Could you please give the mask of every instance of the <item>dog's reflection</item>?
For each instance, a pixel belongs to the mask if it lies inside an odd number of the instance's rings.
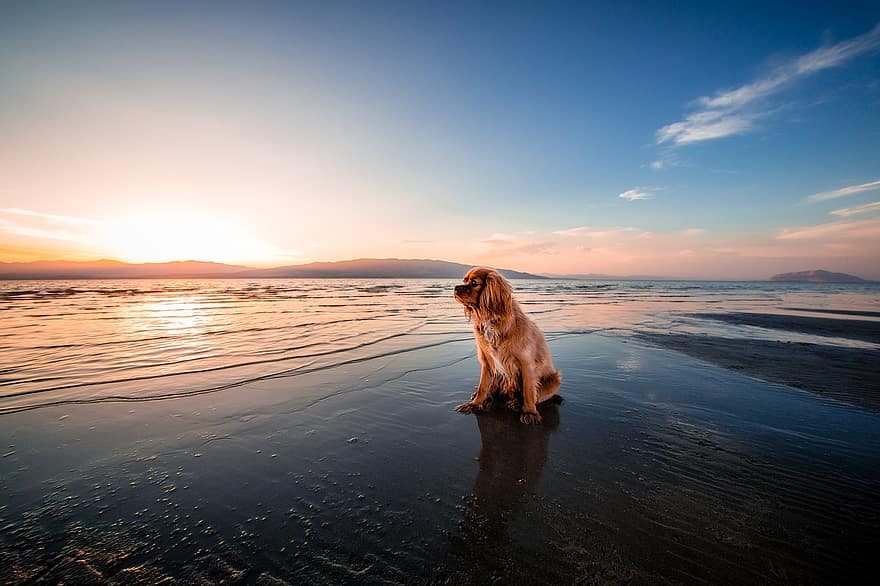
[[[483,547],[499,546],[508,541],[509,524],[526,508],[536,488],[547,459],[550,435],[559,428],[560,416],[559,404],[546,403],[538,406],[543,421],[542,425],[523,425],[515,414],[499,404],[476,417],[481,437],[477,476],[469,498],[466,498],[465,512],[455,539],[461,545],[468,549],[478,544]]]

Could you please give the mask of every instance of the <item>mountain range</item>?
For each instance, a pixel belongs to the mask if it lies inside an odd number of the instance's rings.
[[[473,265],[427,259],[364,259],[329,262],[318,262],[269,268],[255,268],[244,266],[194,260],[157,263],[128,263],[115,260],[77,261],[0,262],[0,280],[125,279],[154,278],[389,278],[427,278],[460,279]],[[632,275],[624,276],[591,273],[587,274],[539,275],[507,269],[497,269],[508,279],[574,279],[597,280],[668,280],[668,277]],[[856,276],[822,270],[813,270],[774,275],[768,280],[782,282],[811,282],[850,283],[867,282]]]
[[[437,260],[419,259],[362,259],[334,262],[321,262],[261,269],[203,261],[183,261],[133,264],[114,260],[103,259],[96,261],[60,261],[0,262],[0,279],[122,279],[145,278],[454,278],[461,278],[472,266],[463,264]],[[505,269],[497,269],[504,277],[514,279],[543,279],[547,277]]]

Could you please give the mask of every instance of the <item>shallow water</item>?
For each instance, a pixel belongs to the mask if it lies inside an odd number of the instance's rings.
[[[49,404],[181,395],[237,385],[268,376],[286,376],[355,360],[468,338],[470,330],[450,292],[454,283],[447,280],[265,280],[8,281],[0,283],[0,304],[3,326],[0,336],[0,412]],[[604,331],[623,334],[640,331],[701,333],[878,348],[877,342],[707,320],[705,313],[744,311],[801,315],[812,310],[847,309],[857,316],[837,315],[838,319],[880,320],[880,285],[798,285],[794,284],[691,282],[516,281],[517,296],[527,312],[539,320],[547,335]]]
[[[804,286],[767,284],[623,283],[523,281],[513,283],[524,306],[547,333],[557,366],[563,371],[565,404],[541,406],[545,425],[527,428],[504,410],[468,417],[451,410],[469,396],[479,374],[470,330],[445,281],[265,281],[12,282],[4,284],[0,434],[0,567],[6,581],[154,583],[163,579],[233,583],[518,582],[754,583],[851,581],[871,565],[880,528],[880,416],[876,411],[758,380],[635,341],[634,332],[672,332],[820,342],[841,347],[877,348],[874,342],[694,317],[699,313],[734,312],[814,315],[845,309],[862,321],[876,319],[880,298],[874,286]]]

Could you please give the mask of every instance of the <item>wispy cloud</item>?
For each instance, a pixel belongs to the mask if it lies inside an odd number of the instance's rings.
[[[596,228],[587,226],[578,227],[555,231],[551,234],[569,237],[578,237],[603,238],[636,232],[642,232],[639,228],[633,227],[618,227]]]
[[[581,226],[579,227],[572,228],[561,230],[552,231],[554,235],[573,237],[580,235],[590,228],[586,226]]]
[[[880,189],[880,180],[862,184],[849,186],[830,191],[814,194],[807,197],[806,201],[816,202],[817,201],[823,201],[840,198],[858,193]]]
[[[854,221],[838,221],[811,226],[796,228],[783,228],[777,235],[777,240],[804,240],[827,239],[831,238],[838,239],[845,238],[849,240],[858,239],[873,239],[880,238],[880,220],[876,219]]]
[[[631,201],[641,200],[645,200],[653,198],[653,193],[649,190],[644,189],[640,188],[634,188],[618,194],[618,197]]]
[[[534,240],[531,236],[523,237],[501,234],[496,233],[489,237],[478,242],[477,247],[484,253],[499,257],[514,256],[530,256],[537,255],[552,254],[555,247],[555,243],[551,241],[541,240]]]
[[[716,110],[707,110],[688,115],[684,120],[660,128],[656,134],[658,144],[670,142],[676,145],[681,145],[746,133],[754,128],[756,120],[761,116],[757,113],[746,113]]]
[[[788,61],[765,76],[733,89],[721,91],[712,96],[703,96],[694,101],[698,110],[685,116],[683,120],[662,127],[655,132],[657,144],[669,143],[676,146],[747,133],[755,129],[759,120],[773,113],[775,109],[766,105],[766,99],[798,81],[826,69],[840,66],[857,57],[880,48],[880,23],[872,29],[861,35],[834,45],[821,47],[809,53]]]
[[[65,230],[51,230],[21,225],[10,221],[4,218],[0,218],[0,232],[12,235],[43,239],[69,241],[73,242],[82,240],[81,236],[75,233]]]
[[[845,208],[832,211],[831,214],[842,217],[846,217],[880,211],[880,202],[874,202],[851,208]]]
[[[87,241],[93,233],[94,229],[103,223],[92,219],[45,213],[21,208],[0,208],[0,233],[32,238],[78,242]]]
[[[0,213],[35,218],[58,224],[67,224],[81,226],[96,225],[100,225],[101,221],[85,218],[51,214],[19,208],[0,208]]]
[[[661,149],[654,160],[641,166],[656,171],[662,171],[677,167],[681,167],[690,166],[690,164],[682,160],[676,151],[674,145],[667,145]]]

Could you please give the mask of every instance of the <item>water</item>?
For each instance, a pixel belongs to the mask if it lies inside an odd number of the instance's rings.
[[[455,283],[448,280],[266,280],[7,281],[0,284],[0,309],[3,323],[0,339],[0,413],[61,402],[168,397],[226,388],[266,377],[289,376],[367,357],[468,338],[470,330],[450,292]],[[868,314],[880,312],[880,285],[813,285],[760,283],[629,281],[521,281],[514,282],[518,299],[549,336],[600,331],[625,335],[633,331],[677,331],[793,341],[817,341],[815,336],[701,319],[691,314],[718,311],[767,312],[800,315],[812,310],[845,309]],[[824,336],[821,343],[876,348],[874,343]]]
[[[451,294],[452,280],[267,280],[4,282],[0,296],[0,583],[472,583],[852,583],[872,567],[880,526],[880,403],[860,400],[879,388],[880,292],[877,285],[806,285],[761,283],[514,281],[517,298],[546,333],[556,366],[563,372],[563,405],[542,405],[543,426],[524,426],[502,407],[480,416],[463,416],[452,409],[470,396],[479,375],[471,329]],[[720,347],[726,369],[644,341],[677,341],[673,348]],[[788,385],[786,376],[823,374],[822,386],[850,386],[847,391]],[[789,368],[781,380],[765,377],[747,365],[757,359]]]

